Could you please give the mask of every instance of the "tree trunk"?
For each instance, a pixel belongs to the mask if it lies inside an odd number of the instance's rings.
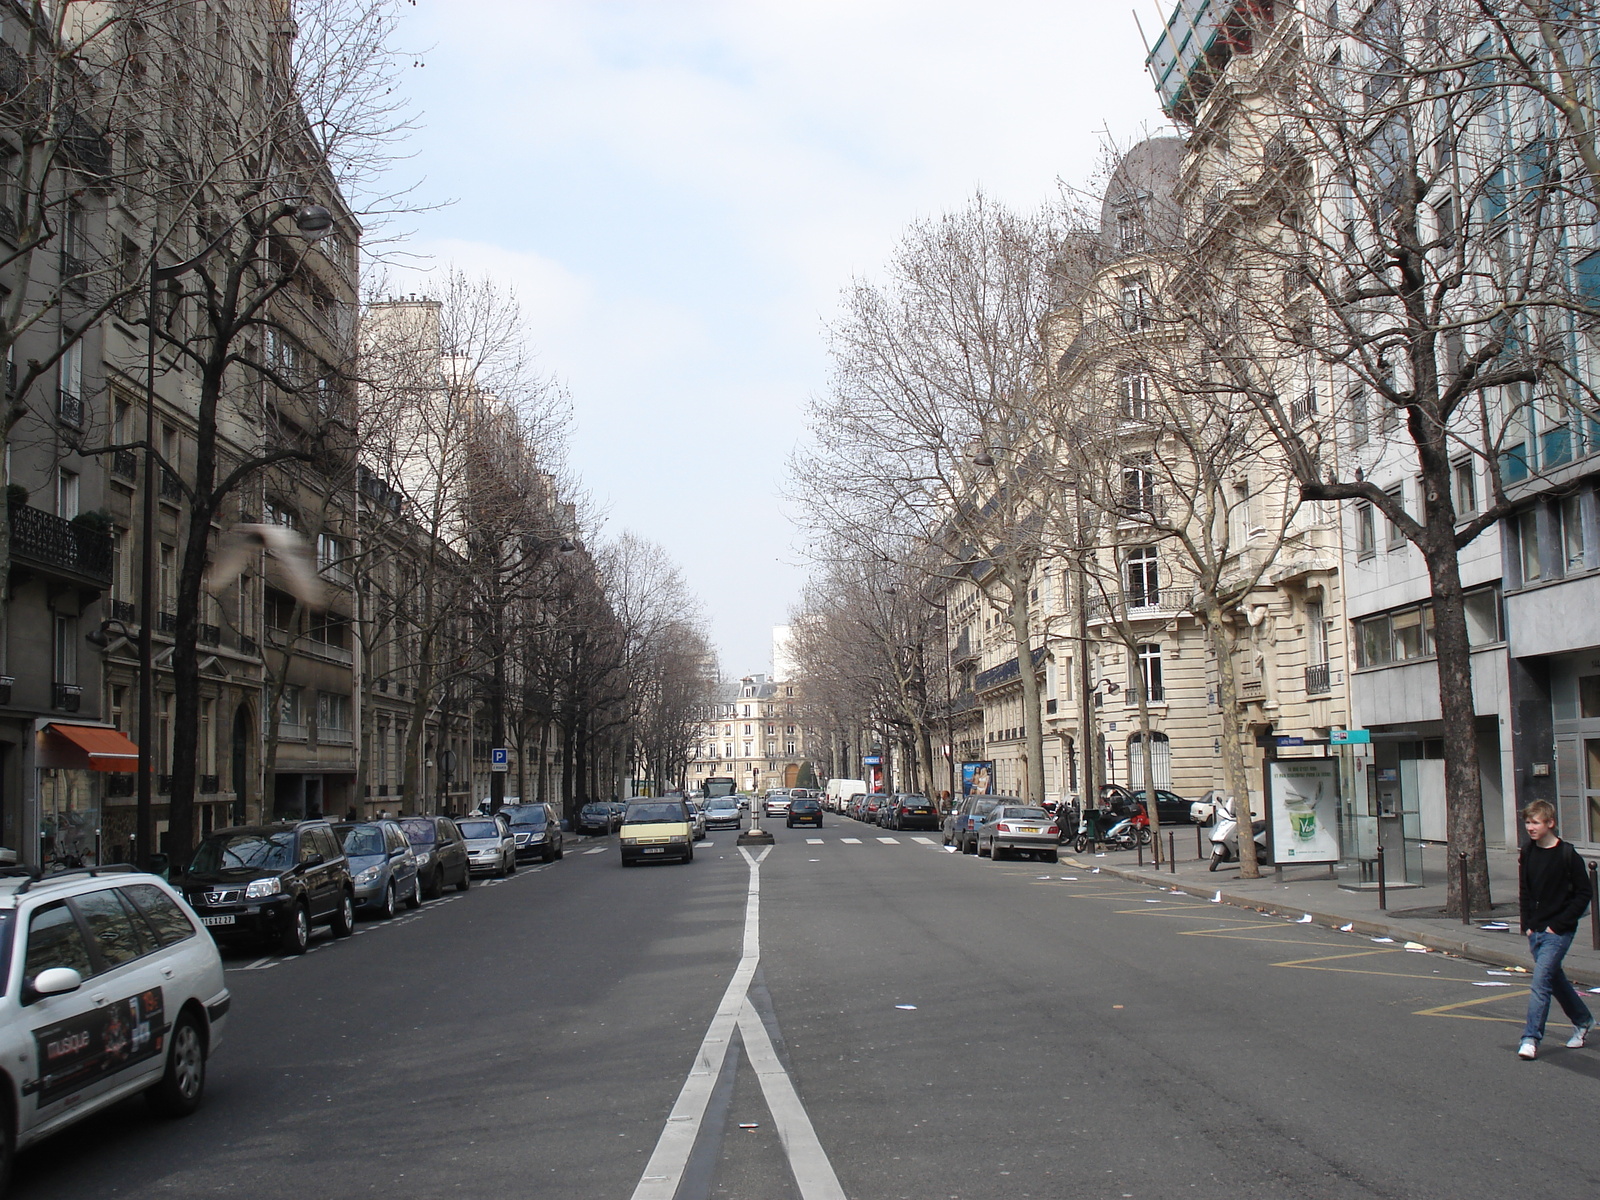
[[[1239,737],[1238,698],[1234,659],[1238,639],[1235,626],[1223,614],[1218,604],[1204,606],[1204,617],[1217,667],[1224,787],[1238,822],[1238,848],[1241,878],[1253,879],[1261,877],[1253,830],[1254,815],[1250,802],[1246,767]]]
[[[1129,673],[1130,682],[1136,678],[1140,740],[1142,744],[1142,784],[1156,864],[1160,864],[1163,852],[1160,842],[1161,832],[1153,766],[1153,747],[1148,694],[1138,657],[1137,638],[1126,644],[1134,670]]]
[[[1028,598],[1028,582],[1025,577],[1015,591],[1010,618],[1019,669],[1025,737],[1024,803],[1040,805],[1044,802],[1042,713],[1037,675],[1034,669]]]

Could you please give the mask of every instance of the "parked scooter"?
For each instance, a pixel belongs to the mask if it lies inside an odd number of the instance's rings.
[[[1142,805],[1101,832],[1097,840],[1108,849],[1133,849],[1140,844],[1149,845],[1152,839],[1148,818]],[[1074,843],[1075,850],[1080,853],[1086,851],[1091,844],[1088,820],[1085,816],[1080,821]]]
[[[1215,801],[1215,820],[1210,836],[1212,848],[1208,870],[1215,872],[1222,863],[1238,862],[1238,821],[1232,804],[1228,798],[1218,795]],[[1265,819],[1255,819],[1252,823],[1258,863],[1269,864],[1271,860],[1267,842],[1266,823]]]

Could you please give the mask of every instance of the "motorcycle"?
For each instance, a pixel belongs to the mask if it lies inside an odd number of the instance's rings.
[[[1080,853],[1086,851],[1093,842],[1097,841],[1110,849],[1132,849],[1139,845],[1149,845],[1152,838],[1148,817],[1141,803],[1109,827],[1103,830],[1097,839],[1090,837],[1089,817],[1086,813],[1080,820],[1074,843],[1075,850]]]
[[[1218,796],[1215,802],[1215,823],[1212,827],[1210,838],[1212,848],[1208,870],[1214,872],[1224,863],[1238,861],[1238,820],[1231,802],[1226,797]],[[1258,864],[1271,864],[1271,857],[1267,842],[1266,823],[1265,819],[1256,819],[1251,822]]]

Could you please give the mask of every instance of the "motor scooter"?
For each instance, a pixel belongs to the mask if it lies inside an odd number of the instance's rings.
[[[1233,805],[1227,797],[1218,795],[1215,801],[1215,822],[1211,828],[1210,840],[1212,848],[1208,870],[1214,872],[1224,863],[1238,861],[1238,822]],[[1265,819],[1256,819],[1252,821],[1257,862],[1263,864],[1271,864],[1271,857],[1267,842],[1266,823]]]
[[[1141,844],[1149,845],[1152,839],[1148,818],[1141,803],[1131,812],[1100,832],[1097,838],[1091,840],[1087,815],[1081,818],[1074,843],[1075,850],[1080,853],[1088,849],[1092,841],[1097,841],[1108,849],[1132,849]]]

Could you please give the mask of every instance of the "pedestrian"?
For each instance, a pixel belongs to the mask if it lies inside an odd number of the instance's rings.
[[[1553,995],[1575,1028],[1566,1046],[1580,1049],[1594,1024],[1594,1017],[1564,973],[1561,963],[1573,940],[1579,922],[1592,898],[1586,867],[1576,849],[1556,835],[1556,810],[1547,801],[1533,801],[1522,810],[1528,841],[1522,848],[1519,864],[1519,889],[1521,928],[1527,934],[1534,963],[1526,1023],[1518,1051],[1520,1059],[1535,1060]]]

